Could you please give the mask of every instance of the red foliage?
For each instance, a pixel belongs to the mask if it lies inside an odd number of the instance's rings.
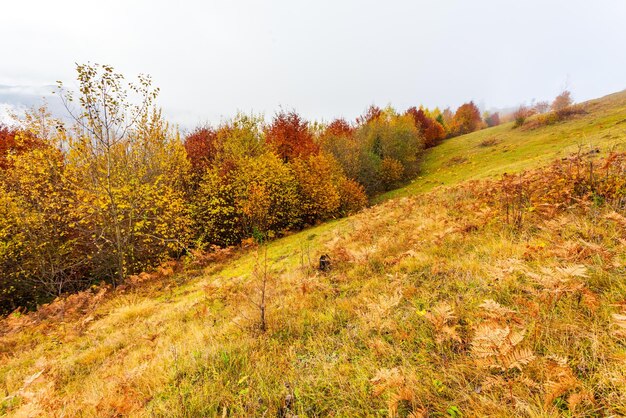
[[[10,154],[19,155],[35,148],[43,147],[44,142],[30,134],[26,132],[19,132],[15,129],[2,124],[0,124],[0,170],[5,170],[10,167],[10,163],[7,158]]]
[[[342,118],[340,119],[336,119],[327,126],[324,132],[323,136],[348,136],[352,135],[355,129],[344,119]]]
[[[479,109],[477,107],[473,102],[469,102],[462,105],[458,108],[453,118],[453,132],[457,135],[461,135],[476,131],[479,128],[482,121]]]
[[[202,174],[214,159],[217,151],[217,133],[212,127],[198,127],[190,134],[185,138],[184,145],[188,158],[191,163],[193,171],[198,174]]]
[[[439,122],[426,115],[423,109],[416,109],[416,107],[410,107],[405,113],[413,118],[416,127],[419,129],[420,133],[424,139],[424,144],[426,148],[434,146],[441,140],[445,138],[445,130]]]
[[[359,116],[356,120],[357,124],[361,125],[366,124],[374,120],[379,118],[382,114],[382,110],[378,107],[374,105],[370,105],[370,106],[363,115]]]
[[[265,130],[265,142],[270,145],[285,162],[292,160],[297,157],[302,157],[319,153],[319,146],[314,142],[313,136],[309,130],[308,123],[304,120],[294,111],[288,113],[282,112],[277,114],[274,118],[272,124]]]
[[[436,145],[440,140],[445,139],[446,135],[445,128],[437,121],[433,121],[432,125],[425,130],[423,134],[425,141],[425,146],[430,147]]]

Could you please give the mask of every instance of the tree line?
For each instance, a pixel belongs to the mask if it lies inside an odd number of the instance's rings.
[[[70,124],[53,117],[45,107],[28,111],[15,127],[0,126],[0,311],[5,314],[19,307],[31,308],[65,292],[73,292],[104,280],[115,285],[134,274],[190,251],[235,245],[247,239],[267,240],[321,221],[353,213],[364,207],[372,195],[397,187],[417,174],[422,152],[447,138],[480,129],[486,125],[474,103],[463,104],[456,112],[413,107],[401,113],[390,107],[382,109],[372,106],[352,123],[340,118],[326,124],[308,122],[294,111],[277,113],[268,124],[262,116],[239,114],[217,126],[200,126],[184,137],[165,120],[155,102],[159,92],[148,76],[141,75],[131,83],[109,65],[77,64],[78,91],[71,91],[59,83],[58,92],[70,115]]]

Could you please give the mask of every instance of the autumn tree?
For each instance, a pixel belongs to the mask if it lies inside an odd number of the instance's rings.
[[[0,169],[0,269],[3,273],[0,283],[0,311],[10,310],[20,306],[31,306],[45,301],[66,291],[77,290],[83,286],[89,261],[89,252],[85,245],[85,237],[78,227],[80,216],[74,209],[76,205],[76,191],[73,180],[67,174],[66,162],[61,148],[63,137],[56,129],[60,124],[59,120],[53,119],[44,107],[27,111],[19,130],[14,131],[11,146],[5,160],[6,165]]]
[[[353,126],[351,126],[344,118],[340,118],[332,121],[326,128],[323,135],[326,136],[349,136],[353,134],[355,130]]]
[[[140,75],[136,83],[127,83],[122,74],[116,73],[110,65],[77,65],[79,89],[77,94],[67,90],[59,82],[59,93],[75,123],[68,140],[68,172],[76,181],[79,204],[75,210],[84,215],[80,222],[81,229],[88,230],[92,239],[91,245],[97,250],[93,257],[94,274],[112,279],[115,284],[123,280],[126,274],[136,272],[185,246],[188,233],[188,220],[182,191],[189,166],[182,142],[176,133],[167,125],[154,105],[159,90],[152,87],[150,76]]]
[[[271,124],[265,131],[265,141],[286,163],[296,157],[301,157],[317,153],[319,149],[318,145],[314,142],[313,136],[309,130],[308,123],[299,116],[295,111],[287,112],[283,111],[275,115]]]
[[[551,109],[558,114],[558,113],[562,112],[572,105],[573,101],[571,97],[571,93],[567,90],[565,90],[558,95],[557,95],[551,105]]]
[[[357,117],[356,121],[357,125],[363,125],[371,122],[377,119],[383,115],[383,111],[379,107],[371,104],[361,116]]]
[[[496,126],[500,124],[500,116],[498,112],[492,113],[486,112],[485,111],[484,120],[488,127],[492,127]]]
[[[184,143],[186,154],[191,164],[192,171],[197,176],[201,176],[216,158],[218,150],[217,131],[210,126],[199,126],[186,136]]]
[[[348,124],[344,119],[337,119],[330,123],[323,133],[320,141],[322,149],[333,156],[342,168],[347,177],[353,179],[357,179],[360,171],[360,158],[362,151],[362,147],[357,140],[355,136],[356,129]]]
[[[448,107],[443,110],[438,120],[446,129],[449,132],[452,126],[453,121],[454,117],[454,112],[453,114],[452,110]]]
[[[363,201],[358,195],[360,191],[348,190],[351,186],[337,161],[329,153],[322,153],[294,160],[291,166],[298,185],[299,199],[303,222],[310,224],[322,220],[340,216],[342,208],[351,211],[357,210],[363,206]]]
[[[8,169],[10,162],[10,155],[18,155],[29,151],[30,150],[44,146],[44,142],[29,130],[27,129],[18,130],[17,128],[8,126],[0,123],[0,170]],[[35,112],[27,112],[28,117],[35,119],[33,113]],[[45,112],[44,108],[40,108],[36,112]]]
[[[218,234],[212,232],[217,230],[221,236],[218,240],[223,244],[234,244],[245,238],[254,236],[273,237],[288,229],[300,225],[300,213],[296,179],[287,165],[273,152],[267,152],[260,156],[239,160],[237,167],[230,172],[228,180],[220,184],[222,197],[225,193],[230,199],[224,200],[210,188],[203,188],[204,197],[207,201],[207,207],[212,209],[205,218],[209,229],[207,233],[217,238]],[[213,182],[220,181],[214,178]]]
[[[440,123],[425,112],[422,108],[418,109],[415,107],[410,107],[405,113],[406,115],[410,115],[424,140],[424,144],[426,148],[434,146],[441,140],[445,138],[445,130]]]
[[[473,132],[480,128],[481,120],[480,112],[476,105],[471,101],[460,106],[455,113],[451,123],[451,130],[456,135],[461,135]]]
[[[408,178],[416,173],[418,165],[418,158],[424,147],[423,140],[410,115],[398,115],[392,112],[385,112],[380,117],[373,119],[368,123],[359,127],[355,135],[359,148],[359,170],[357,179],[366,189],[370,194],[380,191],[386,187],[382,178],[382,161],[392,159],[402,164],[402,179]]]

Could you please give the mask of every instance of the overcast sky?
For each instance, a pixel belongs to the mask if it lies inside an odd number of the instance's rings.
[[[280,108],[295,109],[309,119],[354,118],[370,104],[392,105],[401,110],[413,105],[455,107],[470,99],[488,108],[508,107],[535,99],[550,99],[567,86],[577,102],[626,89],[626,0],[494,1],[444,0],[420,1],[316,0],[312,1],[280,0],[165,1],[157,0],[40,0],[2,1],[0,8],[0,113],[12,106],[30,106],[58,80],[73,86],[75,62],[109,63],[128,77],[141,72],[151,74],[162,92],[159,101],[169,119],[187,128],[204,121],[217,122],[239,110],[260,112],[270,116]]]

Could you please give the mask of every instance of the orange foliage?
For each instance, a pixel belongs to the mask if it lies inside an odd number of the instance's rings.
[[[346,215],[354,213],[363,208],[367,205],[368,201],[367,195],[365,189],[361,184],[354,180],[345,178],[339,185],[338,190],[339,191],[341,204],[339,210],[342,215]]]
[[[337,188],[338,183],[343,180],[343,174],[339,165],[335,159],[328,154],[323,153],[303,159],[297,159],[293,161],[292,169],[297,180],[300,197],[299,204],[302,210],[305,222],[312,223],[317,220],[330,218],[338,212],[340,205],[340,194]]]
[[[282,159],[287,162],[297,157],[304,157],[318,153],[319,149],[318,145],[313,141],[313,136],[309,130],[308,123],[304,120],[294,111],[288,113],[282,112],[277,114],[274,118],[272,124],[265,130],[265,140],[267,144],[271,146]]]
[[[452,130],[455,135],[461,135],[473,132],[480,128],[480,125],[482,121],[479,110],[473,102],[463,104],[459,107],[454,115],[452,122]]]
[[[353,134],[355,129],[344,119],[340,118],[341,119],[336,119],[327,126],[323,134],[324,137],[333,136],[349,136]]]
[[[441,140],[445,138],[446,133],[444,127],[436,120],[426,115],[423,109],[417,109],[414,107],[410,107],[405,113],[413,118],[415,125],[419,130],[421,135],[424,139],[424,144],[426,148],[434,146]]]
[[[573,101],[571,97],[571,93],[567,90],[565,90],[556,97],[553,102],[551,106],[552,110],[558,113],[562,112],[572,105]]]

